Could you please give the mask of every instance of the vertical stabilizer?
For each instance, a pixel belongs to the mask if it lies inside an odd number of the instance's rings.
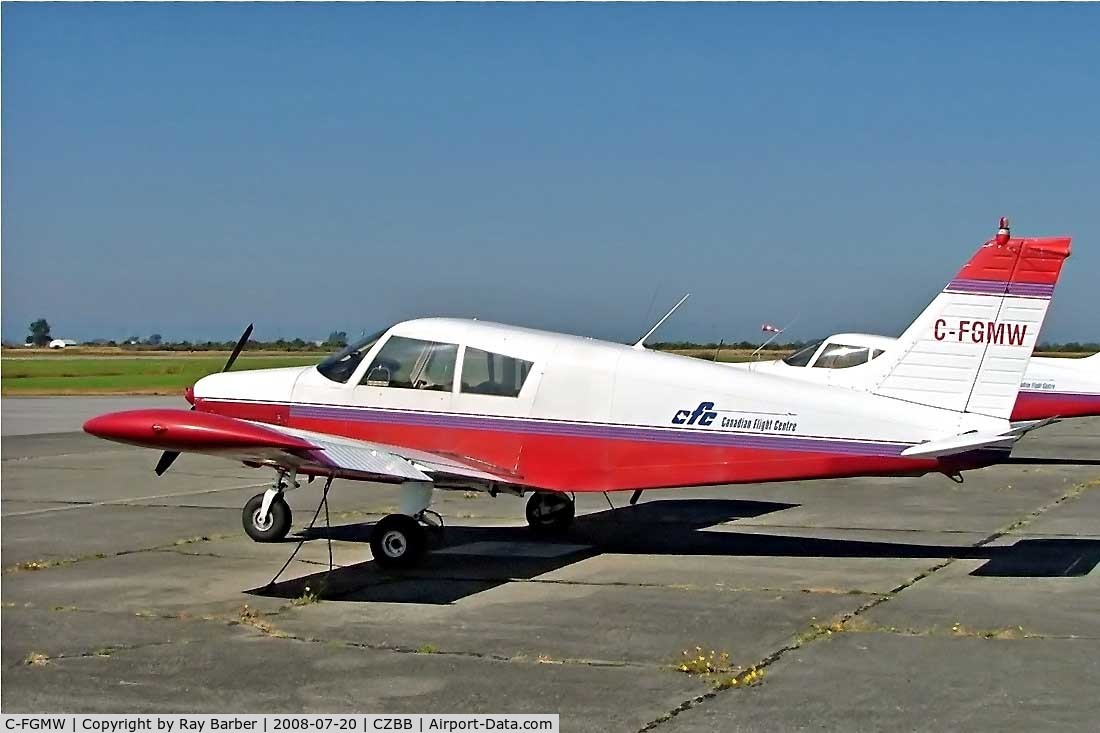
[[[1069,237],[1021,239],[1011,237],[1004,218],[996,238],[985,243],[882,358],[887,362],[878,365],[874,393],[921,404],[1008,419],[1015,403],[1020,384],[1044,320],[1065,259],[1071,254]]]

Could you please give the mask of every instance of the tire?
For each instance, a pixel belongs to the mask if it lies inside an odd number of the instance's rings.
[[[260,521],[259,514],[263,501],[264,494],[256,494],[245,505],[242,512],[242,521],[245,532],[252,539],[257,542],[277,542],[285,538],[292,524],[292,513],[289,506],[281,495],[276,497],[271,503],[266,522]]]
[[[393,514],[385,517],[376,524],[371,534],[370,545],[375,562],[380,566],[386,568],[407,568],[416,565],[423,557],[427,548],[427,537],[425,529],[414,518],[401,514]]]
[[[553,492],[535,492],[529,500],[526,506],[526,517],[529,525],[535,532],[545,534],[555,534],[563,532],[571,526],[575,516],[575,502],[564,494]]]

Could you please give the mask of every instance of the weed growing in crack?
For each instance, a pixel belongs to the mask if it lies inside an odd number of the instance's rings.
[[[321,598],[319,592],[315,592],[309,585],[305,586],[301,595],[293,599],[290,603],[294,606],[302,606],[315,604],[320,602]]]
[[[692,650],[684,650],[681,654],[682,659],[677,666],[678,670],[690,675],[704,675],[730,671],[730,656],[728,652],[719,652],[714,650],[706,651],[701,646],[697,646]]]
[[[723,690],[738,687],[748,687],[758,685],[763,681],[764,675],[764,670],[754,665],[748,669],[736,675],[721,676],[714,680],[714,685],[716,690]]]
[[[185,538],[176,540],[173,544],[175,546],[180,546],[193,544],[210,541],[210,536],[194,536],[196,537]]]
[[[52,560],[38,560],[22,562],[16,564],[5,569],[4,572],[9,573],[45,570],[51,568],[75,564],[86,560],[97,559],[104,559],[108,556],[102,552],[93,554],[76,557],[63,558]]]
[[[1008,627],[989,629],[973,629],[965,626],[960,622],[956,622],[951,628],[951,635],[958,637],[964,637],[1003,640],[1009,640],[1026,638],[1028,635],[1022,626]]]
[[[712,650],[708,651],[698,645],[692,650],[684,650],[681,655],[682,659],[675,669],[681,672],[706,679],[718,690],[752,686],[761,682],[764,675],[763,669],[755,665],[746,669],[732,666],[728,652]]]

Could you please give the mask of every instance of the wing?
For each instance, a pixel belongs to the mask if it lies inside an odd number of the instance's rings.
[[[457,485],[473,484],[482,487],[520,483],[520,476],[506,469],[483,465],[470,458],[410,449],[394,445],[364,441],[196,411],[173,409],[153,409],[112,413],[94,418],[85,423],[84,430],[92,435],[117,442],[169,451],[200,453],[237,460],[251,466],[270,465],[308,474],[369,481],[396,482],[415,480]]]

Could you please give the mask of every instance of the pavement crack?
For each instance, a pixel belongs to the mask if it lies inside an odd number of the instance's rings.
[[[844,626],[868,611],[888,602],[913,586],[956,562],[959,558],[952,557],[929,567],[882,595],[868,601],[849,613],[840,615],[834,623],[828,626],[812,624],[810,629],[796,636],[793,640],[774,650],[750,667],[764,670],[790,652],[803,647],[813,642],[845,631]],[[1100,479],[1094,479],[1073,486],[1059,497],[1044,504],[972,545],[975,549],[985,547],[1012,532],[1026,526],[1048,511],[1078,497],[1088,490],[1100,487]],[[684,701],[641,728],[638,733],[650,731],[678,715],[717,697],[725,689],[717,689]]]
[[[91,650],[67,653],[60,653],[49,655],[39,652],[29,652],[21,662],[21,666],[46,666],[55,661],[75,659],[102,658],[107,658],[118,652],[124,652],[170,645],[180,643],[176,640],[166,640],[136,644],[107,644]]]
[[[112,553],[93,553],[77,556],[26,561],[20,562],[2,569],[4,574],[40,571],[58,567],[69,566],[89,561],[121,557],[135,554],[165,551],[181,546],[216,540],[228,539],[238,536],[234,534],[226,534],[202,536],[178,539],[168,543],[160,544],[150,547],[123,550]]]

